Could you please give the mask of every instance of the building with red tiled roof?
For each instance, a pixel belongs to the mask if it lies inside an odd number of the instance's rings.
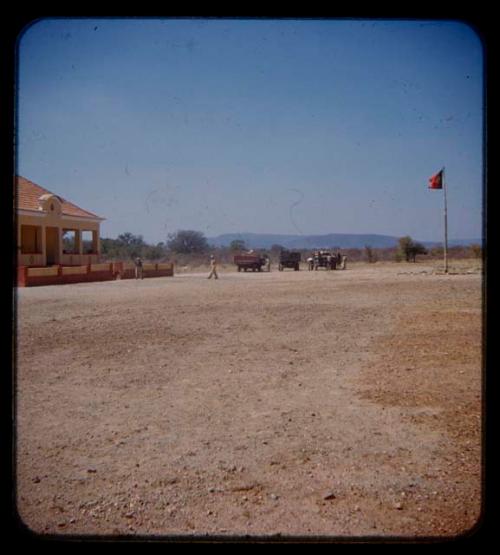
[[[48,266],[57,264],[72,265],[92,264],[98,262],[100,253],[100,223],[105,219],[82,208],[21,176],[15,178],[15,197],[16,201],[18,265],[23,266]]]

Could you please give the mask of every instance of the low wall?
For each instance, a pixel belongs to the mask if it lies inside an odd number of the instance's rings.
[[[85,265],[97,263],[99,258],[99,254],[95,253],[80,254],[78,253],[63,253],[61,256],[60,262],[62,266],[66,266]]]
[[[18,253],[18,266],[43,266],[45,262],[44,254],[40,253],[32,253],[26,254]]]
[[[106,271],[110,269],[110,264],[108,263],[95,263],[90,265],[90,270],[91,272],[102,271]]]
[[[174,274],[174,264],[172,263],[160,263],[156,265],[155,276],[156,277],[172,277]]]
[[[17,287],[35,286],[115,280],[120,279],[135,278],[135,267],[133,263],[123,262],[116,262],[114,263],[99,263],[80,266],[66,266],[58,265],[47,267],[40,267],[18,266],[17,281]],[[173,263],[162,263],[160,264],[145,264],[143,267],[143,275],[145,278],[150,277],[166,277],[173,276]]]
[[[113,265],[113,270],[118,279],[127,279],[135,277],[135,264],[128,262],[114,262]]]
[[[31,267],[27,269],[27,274],[29,277],[48,276],[57,276],[59,271],[58,266],[52,266],[50,267],[35,267],[31,268]]]
[[[90,269],[86,266],[61,266],[61,272],[62,276],[77,275],[84,274],[86,275]],[[28,272],[28,276],[30,274],[29,270]]]
[[[143,264],[143,278],[152,277],[170,277],[174,275],[174,265],[171,261],[167,263],[151,263]],[[128,262],[117,262],[113,263],[114,271],[119,279],[130,279],[135,278],[135,264]]]

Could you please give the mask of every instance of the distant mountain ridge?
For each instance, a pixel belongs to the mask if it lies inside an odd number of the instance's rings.
[[[397,246],[400,237],[375,234],[350,234],[334,233],[322,235],[288,235],[282,234],[248,233],[244,232],[223,234],[207,239],[209,244],[215,247],[228,247],[234,239],[244,241],[247,248],[260,249],[269,249],[273,245],[277,244],[289,249],[338,248],[363,248],[367,246],[374,248],[388,248]],[[460,245],[481,244],[481,239],[458,239],[449,241],[449,246]],[[437,242],[418,241],[426,246],[432,247],[443,243]]]

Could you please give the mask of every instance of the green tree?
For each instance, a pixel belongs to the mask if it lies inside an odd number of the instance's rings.
[[[103,238],[101,240],[101,253],[105,259],[110,259],[121,260],[142,255],[142,250],[147,246],[141,235],[136,236],[129,232],[126,233],[119,235],[117,239]]]
[[[209,247],[207,239],[202,232],[191,230],[180,230],[168,236],[167,246],[170,250],[180,254],[184,254],[203,253],[207,251]]]
[[[410,258],[410,250],[413,244],[413,239],[409,236],[404,236],[399,239],[398,243],[400,252],[407,262],[409,262]]]
[[[427,249],[420,243],[416,242],[416,244],[415,242],[410,250],[410,256],[414,263],[415,261],[416,263],[416,256],[420,254],[425,255],[427,254]]]
[[[365,252],[367,259],[369,263],[373,263],[377,262],[378,258],[372,247],[369,245],[365,245]]]
[[[399,248],[401,253],[404,257],[407,262],[411,261],[416,262],[416,256],[419,254],[427,254],[427,249],[420,243],[416,242],[409,236],[405,236],[399,239]]]
[[[114,258],[116,253],[116,245],[115,247],[116,240],[109,238],[101,238],[100,241],[101,251],[101,255],[105,258]]]
[[[142,253],[142,257],[148,260],[158,260],[165,255],[165,246],[163,242],[161,242],[156,245],[147,245],[143,248]]]
[[[117,237],[117,241],[127,246],[132,246],[141,245],[141,246],[145,244],[142,235],[135,235],[129,232],[124,232],[126,233],[121,234]]]
[[[117,245],[119,250],[127,257],[134,258],[142,255],[142,250],[146,245],[143,239],[142,235],[135,235],[129,232],[123,233],[125,234],[120,234],[117,238]]]
[[[230,245],[229,247],[231,252],[247,250],[246,249],[246,245],[244,240],[234,239],[236,240],[231,241]]]

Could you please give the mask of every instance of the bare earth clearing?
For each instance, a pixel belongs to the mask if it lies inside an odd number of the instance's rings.
[[[453,275],[443,275],[429,264],[351,264],[346,271],[243,273],[222,270],[219,281],[207,280],[206,273],[184,273],[174,277],[19,289],[17,295],[16,441],[17,505],[21,520],[36,533],[68,535],[243,536],[364,537],[368,536],[449,537],[464,533],[474,526],[481,513],[482,278],[478,261],[452,262]]]

